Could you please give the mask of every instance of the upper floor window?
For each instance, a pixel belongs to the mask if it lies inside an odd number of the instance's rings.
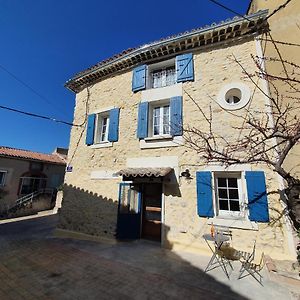
[[[152,132],[153,136],[170,134],[170,107],[169,105],[165,105],[163,106],[155,106],[152,111],[152,125]]]
[[[7,171],[4,171],[0,170],[0,186],[4,186],[5,182],[5,176],[6,178]]]
[[[192,81],[194,80],[193,53],[190,53],[179,55],[172,59],[166,60],[165,61],[148,65],[141,65],[133,69],[132,84],[132,91],[134,92],[146,89],[157,88],[169,86],[179,82]]]
[[[86,140],[86,145],[93,145],[97,144],[102,147],[109,144],[106,142],[114,142],[118,141],[119,129],[119,116],[120,108],[114,108],[109,110],[105,110],[100,112],[88,115],[87,129]]]
[[[108,141],[109,123],[109,117],[108,113],[100,113],[96,115],[96,126],[95,139],[95,143],[107,142]]]
[[[155,70],[150,74],[151,78],[151,86],[152,88],[156,88],[168,86],[172,85],[176,83],[176,77],[175,66],[171,66],[156,70]]]
[[[150,102],[144,101],[139,104],[138,120],[137,137],[140,139],[142,139],[154,137],[171,138],[175,136],[182,136],[183,131],[182,124],[182,96],[177,96],[175,97],[171,97],[171,99],[167,99],[156,101],[152,101]]]

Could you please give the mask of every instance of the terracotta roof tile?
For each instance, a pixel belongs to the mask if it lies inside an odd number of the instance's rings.
[[[36,161],[47,162],[57,164],[66,164],[65,160],[57,155],[55,154],[48,154],[36,152],[34,152],[27,150],[12,148],[10,147],[0,146],[0,156],[16,158],[21,159],[32,160]]]

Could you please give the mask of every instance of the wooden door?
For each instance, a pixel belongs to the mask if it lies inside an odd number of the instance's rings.
[[[161,219],[162,197],[162,183],[154,183],[152,184],[144,184],[143,189],[142,197],[143,201],[142,227],[142,237],[148,239],[160,241],[161,239]]]

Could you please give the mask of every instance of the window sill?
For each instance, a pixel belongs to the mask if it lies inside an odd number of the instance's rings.
[[[111,142],[100,142],[102,143],[98,143],[96,144],[90,145],[90,148],[95,148],[93,149],[102,148],[112,147],[113,145],[113,143]]]
[[[176,137],[168,136],[159,136],[157,137],[151,137],[140,140],[140,149],[160,148],[171,147],[177,147],[183,145],[184,141],[182,136],[174,136]]]
[[[173,138],[173,136],[169,135],[160,135],[156,136],[148,137],[144,139],[147,143],[147,141],[164,140],[172,140]]]
[[[215,217],[213,218],[209,218],[207,224],[211,225],[212,223],[217,226],[222,226],[232,228],[243,229],[248,230],[252,230],[256,231],[258,230],[258,226],[256,222],[253,222],[249,220],[241,219],[227,219],[219,217]]]

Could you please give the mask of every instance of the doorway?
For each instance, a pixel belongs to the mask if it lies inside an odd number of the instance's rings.
[[[143,184],[142,195],[142,223],[141,238],[149,239],[157,241],[161,241],[161,226],[162,196],[162,183],[149,183]]]

